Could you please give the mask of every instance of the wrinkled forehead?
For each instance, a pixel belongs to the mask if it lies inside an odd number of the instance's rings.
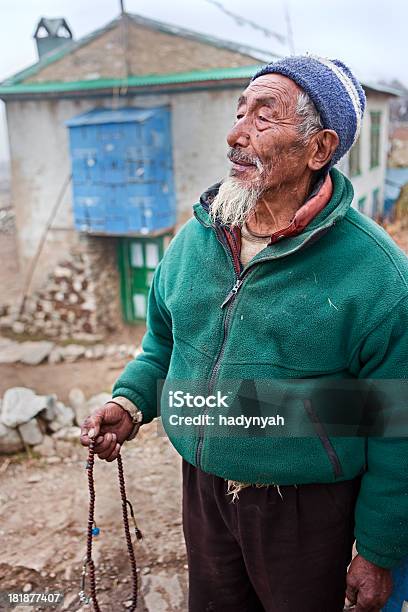
[[[258,100],[266,100],[269,98],[273,101],[283,104],[288,107],[296,104],[298,97],[302,90],[296,83],[284,75],[276,74],[267,74],[259,77],[250,83],[246,89],[242,93],[239,99],[240,103],[251,102],[255,102]]]

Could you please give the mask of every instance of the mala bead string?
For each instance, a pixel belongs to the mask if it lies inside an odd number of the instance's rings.
[[[86,464],[86,468],[88,473],[89,507],[87,530],[87,551],[82,570],[81,579],[81,588],[79,595],[81,603],[88,604],[92,604],[95,612],[101,612],[97,599],[96,589],[95,566],[92,557],[92,550],[93,536],[99,535],[99,530],[96,526],[94,518],[95,504],[95,491],[93,470],[94,468],[94,442],[90,441],[88,459]],[[132,505],[126,497],[125,481],[122,460],[119,453],[117,460],[119,486],[122,505],[123,524],[130,564],[132,579],[132,603],[128,611],[133,612],[137,609],[138,591],[138,582],[136,561],[129,526],[128,507],[134,524],[135,534],[138,540],[142,538],[142,534],[137,526]],[[86,595],[85,590],[87,570],[88,570],[90,589],[90,596]]]

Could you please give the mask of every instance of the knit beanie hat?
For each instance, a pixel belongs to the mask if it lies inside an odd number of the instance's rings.
[[[339,144],[328,167],[331,167],[342,158],[357,140],[360,130],[366,103],[365,93],[361,85],[346,65],[338,60],[332,60],[312,55],[286,57],[266,65],[255,74],[251,81],[263,75],[273,73],[281,74],[289,78],[308,94],[315,105],[321,117],[324,128],[334,130],[339,138]]]

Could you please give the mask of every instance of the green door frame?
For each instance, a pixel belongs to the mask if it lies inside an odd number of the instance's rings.
[[[124,237],[118,240],[118,260],[120,279],[120,293],[123,317],[126,322],[136,324],[145,321],[145,313],[137,312],[137,297],[142,296],[143,304],[139,299],[139,305],[144,312],[147,307],[147,300],[151,282],[155,268],[163,256],[172,234],[168,233],[158,236],[130,237]],[[151,245],[156,246],[152,251]]]

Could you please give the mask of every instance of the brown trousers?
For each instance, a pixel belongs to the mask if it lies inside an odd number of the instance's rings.
[[[343,610],[345,595],[347,566],[351,560],[354,524],[354,508],[361,478],[332,484],[314,484],[280,487],[283,500],[275,487],[249,487],[239,492],[239,499],[231,504],[231,496],[226,496],[227,484],[222,478],[206,473],[183,461],[183,523],[189,566],[189,612],[339,612]]]

